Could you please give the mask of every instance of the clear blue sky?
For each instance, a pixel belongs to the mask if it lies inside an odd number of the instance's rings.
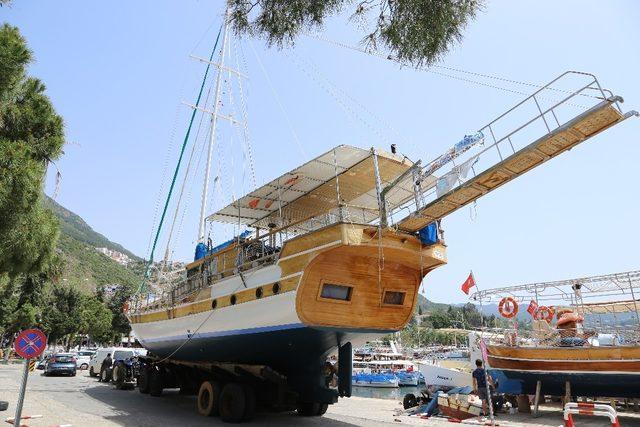
[[[179,102],[193,100],[203,67],[188,58],[189,53],[206,56],[221,20],[223,1],[53,2],[16,0],[11,8],[0,8],[0,19],[20,27],[37,59],[30,71],[46,83],[50,97],[65,120],[68,143],[58,164],[64,177],[57,201],[82,216],[92,227],[140,255],[146,253],[165,162],[173,167],[189,110]],[[464,208],[444,220],[450,263],[426,277],[424,291],[429,298],[440,302],[465,301],[459,289],[471,268],[481,288],[620,271],[639,268],[638,252],[640,207],[637,185],[640,121],[634,118],[576,148],[479,201],[475,221]],[[386,146],[392,139],[405,153],[428,161],[517,102],[521,96],[410,69],[311,39],[301,38],[294,54],[266,48],[261,40],[252,42],[308,155],[317,155],[342,142],[363,147]],[[606,87],[625,97],[625,109],[640,109],[638,74],[640,67],[640,8],[633,1],[534,1],[528,2],[488,1],[485,11],[467,28],[464,39],[441,64],[533,83],[544,83],[567,69],[592,71]],[[304,158],[248,43],[243,42],[248,74],[249,122],[259,184],[303,162]],[[350,104],[357,116],[347,114],[331,96],[296,65],[296,61],[313,61],[319,73],[369,110]],[[324,34],[329,38],[356,45],[361,35],[341,17],[331,20]],[[194,210],[185,223],[178,252],[183,259],[190,259],[197,230]],[[197,205],[200,190],[194,189],[191,205]],[[50,176],[46,192],[54,191]]]

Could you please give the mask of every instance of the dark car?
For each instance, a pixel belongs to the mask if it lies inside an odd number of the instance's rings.
[[[59,353],[55,354],[48,359],[45,365],[44,374],[45,376],[54,375],[67,374],[72,376],[76,376],[76,371],[77,367],[76,362],[74,355],[66,353]]]

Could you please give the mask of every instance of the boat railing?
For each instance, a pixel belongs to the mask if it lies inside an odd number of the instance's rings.
[[[566,328],[558,328],[548,325],[548,327],[531,330],[527,329],[503,328],[481,328],[481,336],[486,344],[514,347],[600,347],[623,346],[640,346],[640,328],[629,326],[612,326],[592,328],[588,327]]]
[[[538,143],[555,135],[561,138],[564,131],[573,132],[572,125],[575,118],[584,113],[593,110],[603,103],[609,103],[622,114],[620,103],[622,99],[603,87],[593,74],[575,71],[566,71],[479,129],[476,134],[464,137],[475,142],[471,145],[461,142],[434,160],[420,167],[419,174],[409,174],[394,184],[395,188],[385,191],[389,224],[398,223],[400,228],[413,229],[427,222],[411,220],[407,213],[419,216],[424,215],[427,220],[436,220],[461,207],[513,177],[497,170],[495,176],[488,177],[493,181],[487,190],[481,186],[474,189],[461,191],[457,197],[441,198],[454,194],[469,182],[475,182],[478,175],[505,164],[516,177],[557,154],[551,147],[538,147]],[[418,188],[414,197],[404,198],[393,195],[397,192],[407,192],[413,189],[415,183]],[[424,210],[442,198],[442,207]],[[634,110],[623,116],[638,115]],[[572,138],[583,138],[576,133]],[[395,206],[391,200],[399,200]]]

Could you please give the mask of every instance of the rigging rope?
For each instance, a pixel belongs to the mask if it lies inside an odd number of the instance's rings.
[[[308,37],[330,44],[387,60],[395,62],[403,66],[407,66],[416,70],[423,71],[461,81],[520,95],[528,96],[531,94],[517,90],[506,88],[492,84],[469,79],[433,70],[432,68],[439,68],[445,70],[452,71],[464,74],[516,84],[537,88],[542,88],[542,85],[526,82],[519,81],[498,76],[469,71],[454,67],[439,65],[432,65],[429,69],[428,67],[412,66],[403,63],[393,56],[374,51],[369,50],[328,39],[324,37],[315,35],[308,35]],[[552,87],[548,87],[547,90],[569,94],[574,93],[571,91]],[[603,99],[599,96],[580,93],[580,96],[598,99]],[[567,104],[582,108],[589,108],[584,106],[576,104]]]
[[[262,72],[264,75],[270,89],[285,119],[292,134],[294,140],[296,144],[302,155],[304,161],[307,161],[309,158],[298,136],[286,110],[280,99],[268,74],[259,56],[252,43],[249,41],[249,45],[251,48]]]
[[[153,264],[154,254],[165,217],[179,171],[182,159],[191,131],[197,110],[194,107],[183,142],[178,160],[169,189],[160,220],[158,226],[145,271],[143,280],[137,292],[140,293],[145,289],[147,280],[150,276],[151,268]],[[198,107],[203,93],[208,74],[218,43],[220,35],[224,26],[223,24],[219,31],[207,65],[205,71],[195,106]]]

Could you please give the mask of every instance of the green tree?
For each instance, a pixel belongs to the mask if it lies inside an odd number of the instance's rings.
[[[91,297],[85,299],[80,312],[80,325],[79,329],[81,333],[89,335],[94,342],[102,343],[106,343],[111,341],[113,335],[112,330],[112,324],[113,314],[102,301],[95,297]]]
[[[108,307],[111,311],[113,315],[112,322],[112,332],[115,339],[123,335],[128,335],[131,330],[129,322],[124,312],[124,306],[131,298],[133,294],[132,288],[128,286],[122,285],[115,291],[114,295],[108,300]]]
[[[42,186],[48,164],[61,154],[64,141],[63,120],[56,113],[49,99],[45,94],[45,87],[41,80],[26,75],[26,68],[32,60],[32,55],[17,28],[4,24],[0,29],[0,219],[0,272],[15,276],[22,273],[30,274],[42,272],[54,259],[56,242],[58,235],[58,224],[53,214],[41,206]]]
[[[72,287],[59,285],[60,286],[53,286],[46,298],[45,304],[42,308],[42,324],[43,328],[49,337],[49,341],[53,342],[67,337],[67,345],[70,338],[80,331],[82,319],[82,310],[84,306],[84,296],[76,289]]]
[[[462,31],[483,7],[483,0],[363,0],[355,2],[347,0],[229,0],[231,18],[237,32],[266,37],[268,43],[281,46],[286,43],[292,43],[299,34],[306,30],[322,27],[326,18],[347,9],[352,11],[352,20],[360,21],[359,27],[366,28],[362,43],[375,50],[379,44],[386,47],[399,62],[417,65],[430,65],[442,57],[454,43],[462,40]]]

